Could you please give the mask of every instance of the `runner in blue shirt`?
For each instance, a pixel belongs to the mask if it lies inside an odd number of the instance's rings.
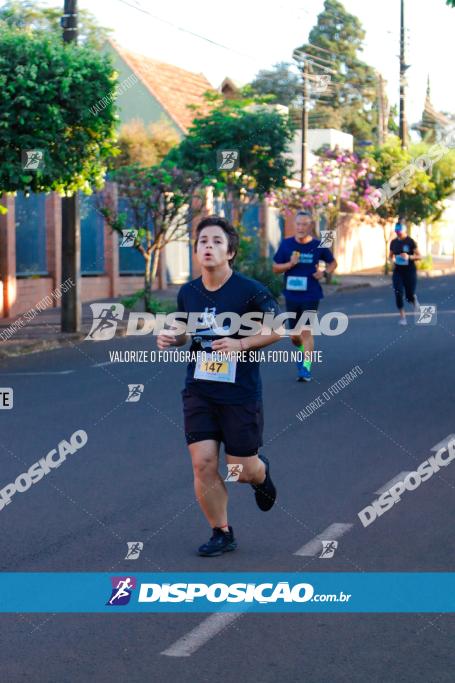
[[[319,267],[319,262],[323,260],[326,264],[326,273],[331,273],[337,268],[337,263],[330,249],[320,246],[320,241],[313,236],[313,224],[310,213],[305,211],[300,211],[296,213],[295,224],[295,236],[283,239],[274,257],[273,272],[278,273],[284,273],[284,288],[283,293],[285,298],[287,311],[296,313],[296,323],[305,311],[316,312],[320,301],[323,297],[323,293],[320,283],[324,273]],[[305,329],[299,334],[291,336],[292,342],[302,353],[304,359],[306,351],[311,359],[314,348],[314,340],[310,329]],[[311,360],[307,359],[297,362],[298,374],[298,381],[311,381]],[[294,329],[295,325],[290,325],[290,330]]]
[[[276,490],[270,476],[268,459],[257,451],[262,444],[263,416],[262,393],[258,362],[251,352],[281,340],[280,335],[258,324],[258,329],[265,332],[248,336],[223,334],[215,318],[225,313],[228,319],[250,313],[280,315],[279,306],[267,288],[258,282],[231,270],[239,244],[238,233],[223,217],[211,216],[202,220],[197,227],[194,249],[201,268],[201,276],[182,286],[178,294],[178,312],[198,313],[202,327],[192,335],[190,352],[222,353],[245,352],[246,357],[222,362],[204,362],[200,353],[197,361],[188,363],[185,387],[182,393],[186,439],[192,460],[195,492],[201,508],[213,531],[210,540],[197,549],[200,556],[215,556],[237,548],[232,527],[228,525],[227,508],[228,499],[226,486],[218,471],[220,442],[224,443],[227,463],[236,469],[236,478],[230,480],[252,484],[257,505],[263,511],[270,510],[276,499]],[[191,335],[174,336],[170,331],[162,331],[158,337],[158,349],[184,345]]]

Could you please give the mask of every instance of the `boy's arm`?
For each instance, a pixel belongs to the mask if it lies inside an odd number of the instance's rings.
[[[268,328],[262,326],[262,332],[258,334],[250,336],[246,336],[240,339],[241,345],[241,350],[252,350],[268,346],[280,340],[281,336],[275,332],[272,331]]]

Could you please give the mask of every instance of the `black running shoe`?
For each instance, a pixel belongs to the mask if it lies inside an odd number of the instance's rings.
[[[263,511],[267,511],[271,509],[275,502],[277,493],[274,485],[271,479],[269,471],[269,461],[264,455],[259,454],[259,458],[265,463],[266,471],[266,477],[263,483],[259,484],[252,484],[252,486],[255,491],[255,497],[258,507]]]
[[[217,527],[213,528],[213,534],[209,541],[199,547],[198,552],[199,555],[208,557],[221,555],[225,552],[232,551],[237,548],[237,543],[234,538],[233,530],[231,526],[229,526],[229,533],[221,531],[223,530]]]

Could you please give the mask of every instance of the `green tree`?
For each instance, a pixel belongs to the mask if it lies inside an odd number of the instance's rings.
[[[95,116],[88,108],[97,101],[101,94],[108,93],[115,85],[113,69],[108,57],[93,50],[72,44],[65,45],[57,38],[37,33],[30,34],[12,29],[5,29],[0,36],[0,88],[2,95],[0,99],[0,192],[47,192],[53,190],[62,193],[71,193],[80,190],[87,192],[103,184],[107,158],[114,154],[115,128],[115,106],[110,102]],[[43,150],[45,167],[37,170],[24,170],[21,155],[28,150]]]
[[[245,227],[241,225],[236,228],[239,236],[239,246],[234,265],[235,270],[266,285],[272,294],[278,299],[281,294],[282,288],[282,277],[274,273],[272,268],[272,264],[269,256],[259,256],[261,248],[259,230],[257,229],[247,231]]]
[[[206,95],[213,105],[209,114],[195,119],[186,137],[169,154],[167,159],[178,167],[190,171],[196,171],[204,180],[205,186],[212,186],[216,195],[234,199],[238,210],[240,223],[242,210],[246,203],[264,195],[275,187],[283,187],[291,172],[292,161],[285,156],[289,144],[293,138],[293,127],[288,117],[253,99],[227,100],[217,95],[210,94]],[[239,154],[239,167],[231,170],[221,170],[217,168],[217,154],[218,150],[237,150]]]
[[[149,167],[160,163],[171,149],[179,143],[179,136],[171,126],[165,120],[146,126],[142,120],[136,119],[122,125],[119,130],[118,141],[119,155],[113,158],[112,163],[113,168],[135,164],[144,167]]]
[[[388,131],[394,135],[399,135],[399,129],[398,116],[399,118],[398,106],[395,104],[390,107],[388,122]]]
[[[122,235],[124,230],[137,230],[132,246],[142,254],[145,263],[144,288],[138,294],[144,297],[145,311],[154,312],[152,293],[152,289],[156,276],[161,252],[167,244],[187,237],[190,217],[197,214],[197,190],[201,183],[201,179],[197,173],[185,171],[165,163],[145,169],[137,164],[120,168],[112,173],[112,180],[117,183],[119,197],[127,201],[127,211],[119,211],[117,206],[113,206],[106,201],[98,208],[112,229]]]
[[[410,199],[414,214],[418,214],[421,220],[425,220],[426,240],[430,245],[434,226],[441,218],[446,206],[446,200],[454,194],[455,190],[454,184],[455,178],[455,149],[447,148],[444,154],[428,168],[427,174],[431,180],[429,192],[414,194]],[[410,147],[410,152],[414,160],[435,157],[430,151],[437,146],[419,143]]]
[[[322,93],[316,105],[309,115],[310,127],[336,127],[351,134],[357,139],[373,139],[377,127],[376,78],[374,69],[359,59],[365,37],[365,32],[358,18],[346,11],[342,3],[337,0],[325,0],[323,10],[317,18],[317,23],[310,32],[308,42],[298,49],[311,57],[306,59],[315,74],[326,73],[330,75],[330,85],[326,92]]]
[[[29,32],[37,32],[53,33],[60,38],[62,31],[60,20],[63,13],[63,3],[54,7],[43,7],[41,3],[36,0],[7,0],[0,9],[0,25],[9,28],[15,28]],[[95,17],[88,11],[84,9],[78,9],[78,41],[88,47],[100,48],[112,31],[99,25]]]
[[[441,191],[436,189],[437,169],[438,163],[434,167],[434,173],[427,173],[419,163],[415,163],[416,157],[410,150],[402,148],[399,138],[391,135],[382,146],[373,150],[369,156],[369,162],[372,168],[371,184],[377,188],[383,188],[388,182],[393,190],[400,185],[401,189],[377,207],[376,211],[383,228],[386,256],[384,271],[387,275],[389,269],[388,256],[388,245],[389,237],[388,226],[392,220],[396,220],[400,217],[404,217],[407,222],[417,224],[433,215],[437,215],[442,206],[437,197],[437,193]],[[407,169],[405,183],[399,183],[398,175]],[[398,179],[396,184],[394,178]]]
[[[288,107],[294,104],[301,95],[302,87],[301,78],[290,70],[290,64],[285,62],[275,64],[270,70],[264,69],[259,71],[250,85],[253,92],[259,95],[273,95],[273,101]]]

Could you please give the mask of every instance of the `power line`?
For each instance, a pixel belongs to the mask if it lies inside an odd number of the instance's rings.
[[[143,7],[140,3],[135,0],[117,0],[127,6],[137,10],[149,16],[153,19],[180,31],[204,41],[210,44],[253,61],[259,64],[259,60],[251,55],[239,51],[211,39],[201,34],[192,31],[170,21],[159,17]],[[304,60],[308,63],[327,73],[335,75],[342,75],[338,71],[320,63],[323,62],[332,66],[336,66],[332,61],[319,56],[309,55],[310,59]],[[318,99],[326,98],[332,96],[348,83],[347,81],[343,83],[331,81],[324,93],[318,93]],[[349,66],[350,60],[343,55],[339,53],[328,50],[319,46],[308,43],[309,47],[319,50],[336,58],[341,59]],[[301,53],[306,56],[306,53]],[[351,62],[352,66],[355,63]]]
[[[257,58],[220,43],[202,35],[180,26],[170,21],[164,19],[153,14],[144,8],[139,4],[133,4],[127,0],[117,0],[120,2],[139,11],[140,11],[158,21],[168,25],[184,33],[191,35],[220,48],[259,63]]]

